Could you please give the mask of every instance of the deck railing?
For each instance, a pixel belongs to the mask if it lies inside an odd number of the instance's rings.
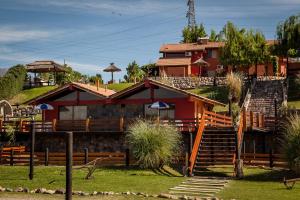
[[[119,118],[103,118],[97,119],[75,120],[58,120],[54,119],[51,121],[39,121],[41,120],[34,121],[35,132],[60,132],[64,131],[83,132],[122,132],[127,130],[130,125],[139,118],[127,118],[121,117]],[[183,119],[176,119],[160,120],[160,124],[171,124],[177,127],[181,131],[195,131],[199,123],[199,119],[195,118],[185,118]],[[32,121],[27,120],[9,121],[4,121],[0,120],[0,132],[6,132],[7,128],[12,128],[16,131],[22,133],[26,133],[31,131],[31,125]],[[152,122],[157,123],[157,120]]]

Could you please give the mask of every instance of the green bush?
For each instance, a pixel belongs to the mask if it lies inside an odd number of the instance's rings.
[[[181,142],[181,136],[176,127],[169,125],[154,124],[154,123],[150,121],[145,121],[139,120],[133,124],[129,128],[129,133],[127,137],[129,143],[132,149],[134,155],[137,160],[140,167],[144,168],[157,169],[170,162],[173,156],[174,156],[180,152]]]
[[[291,169],[295,170],[298,173],[300,173],[300,115],[296,114],[297,115],[290,116],[284,126],[284,140],[282,145],[286,158]]]
[[[17,65],[15,66],[10,68],[3,77],[0,78],[0,101],[1,99],[5,99],[7,100],[11,98],[22,90],[24,85],[24,81],[26,76],[26,70],[24,66],[22,65]]]

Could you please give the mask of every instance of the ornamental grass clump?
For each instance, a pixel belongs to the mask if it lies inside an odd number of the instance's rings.
[[[134,155],[138,162],[138,163],[141,168],[158,169],[162,167],[170,162],[173,156],[178,155],[180,151],[181,141],[181,136],[175,127],[170,125],[164,125],[158,124],[148,121],[139,120],[133,124],[129,128],[129,133],[127,137],[129,143],[132,149]]]
[[[282,144],[285,155],[286,158],[290,168],[296,172],[296,173],[300,174],[300,115],[298,114],[294,114],[296,115],[291,116],[287,119],[287,123],[283,126],[284,134],[284,140]]]
[[[228,74],[227,73],[226,79],[226,83],[229,90],[229,94],[231,95],[231,98],[233,102],[239,102],[239,101],[241,97],[242,92],[243,80],[242,75],[237,73],[232,73],[232,72]]]

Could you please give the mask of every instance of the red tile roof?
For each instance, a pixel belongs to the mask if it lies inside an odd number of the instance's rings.
[[[161,58],[157,61],[156,66],[175,66],[190,65],[191,63],[191,58],[189,57],[185,57],[187,58]]]
[[[115,91],[107,89],[100,87],[97,89],[97,87],[93,85],[84,84],[82,83],[72,82],[72,84],[77,86],[83,89],[84,90],[90,91],[90,92],[104,96],[108,97],[109,96],[115,93]]]
[[[207,44],[189,43],[168,44],[164,44],[161,46],[159,51],[162,52],[177,52],[194,51],[198,51],[207,49],[212,48],[219,48],[224,46],[225,44],[225,42],[207,42]],[[277,43],[279,41],[275,40],[266,40],[267,45],[273,45]]]

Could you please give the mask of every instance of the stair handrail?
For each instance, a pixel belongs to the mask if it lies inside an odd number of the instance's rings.
[[[195,140],[192,150],[191,155],[189,161],[189,170],[191,176],[194,167],[198,152],[204,130],[205,126],[205,110],[202,115],[200,123]]]

